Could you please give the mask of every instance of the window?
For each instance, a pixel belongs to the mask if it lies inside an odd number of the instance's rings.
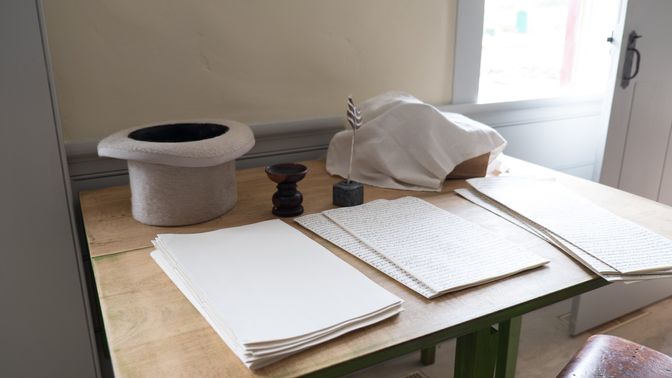
[[[454,96],[458,101],[486,103],[570,96],[600,95],[606,90],[611,63],[610,44],[606,41],[616,24],[621,0],[483,0],[479,1],[461,0],[458,9],[458,37],[455,75],[460,75],[460,66],[478,61],[481,67],[467,69],[469,80],[458,80],[456,91],[469,87],[471,94],[461,98],[459,92]],[[470,19],[465,20],[464,7],[476,8],[475,3],[480,3],[480,14],[482,20],[473,20],[475,12],[472,8]],[[472,50],[467,58],[458,56],[466,49],[459,49],[467,43],[472,43],[482,48],[477,53]],[[476,30],[474,25],[469,25],[470,31],[465,32],[465,23],[476,23],[482,29]]]

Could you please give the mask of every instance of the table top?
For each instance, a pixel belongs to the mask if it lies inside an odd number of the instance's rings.
[[[404,300],[404,311],[395,317],[312,348],[257,371],[251,371],[244,366],[150,257],[152,239],[159,233],[185,233],[200,232],[272,219],[270,200],[276,185],[268,180],[262,167],[237,171],[239,198],[236,207],[226,215],[205,223],[182,227],[154,227],[140,224],[131,217],[129,189],[126,185],[81,193],[81,207],[113,366],[118,376],[158,376],[162,375],[209,376],[295,376],[313,373],[338,375],[454,337],[459,336],[603,285],[603,281],[554,247],[497,216],[455,195],[452,189],[468,186],[463,180],[449,180],[441,192],[415,192],[365,187],[365,201],[414,195],[476,223],[550,260],[547,266],[494,282],[427,300],[363,262],[299,226],[290,219],[285,220],[381,285]],[[604,186],[510,158],[505,158],[511,175],[533,175],[556,178],[564,185],[617,214],[672,238],[672,212],[667,206]],[[306,214],[331,208],[331,186],[340,179],[326,175],[323,161],[306,162],[311,172],[298,185],[303,194]]]

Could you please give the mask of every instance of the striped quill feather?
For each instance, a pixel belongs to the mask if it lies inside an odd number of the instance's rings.
[[[355,106],[353,101],[352,96],[348,96],[347,111],[347,119],[350,126],[354,131],[360,128],[362,123],[362,118],[360,110]]]
[[[351,140],[351,146],[349,166],[347,180],[348,183],[350,183],[351,172],[354,153],[355,139],[356,131],[361,127],[362,123],[362,118],[360,110],[355,106],[353,101],[352,96],[348,96],[346,117],[349,124],[353,131],[353,134]]]

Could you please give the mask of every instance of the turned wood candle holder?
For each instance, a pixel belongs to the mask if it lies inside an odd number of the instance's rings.
[[[297,216],[303,213],[304,210],[302,204],[303,196],[297,189],[297,183],[303,179],[308,172],[308,168],[302,164],[294,163],[282,163],[266,167],[265,171],[268,176],[273,182],[277,183],[277,189],[272,198],[273,205],[272,212],[275,216],[286,217]]]

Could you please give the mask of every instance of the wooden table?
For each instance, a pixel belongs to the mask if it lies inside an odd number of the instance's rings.
[[[498,376],[513,376],[521,315],[531,311],[593,289],[607,283],[550,245],[502,219],[456,196],[451,190],[467,185],[461,180],[449,181],[441,192],[414,192],[365,187],[365,200],[415,195],[489,229],[549,259],[548,266],[492,283],[427,300],[354,257],[287,220],[293,225],[378,283],[404,300],[404,311],[398,316],[307,350],[258,371],[251,371],[244,366],[150,257],[151,241],[157,233],[183,233],[200,232],[272,219],[270,198],[276,188],[260,167],[237,172],[239,199],[235,209],[226,215],[205,223],[182,227],[165,228],[142,225],[131,218],[129,187],[116,187],[81,193],[81,204],[86,231],[111,358],[117,376],[244,376],[276,377],[306,375],[339,376],[422,348],[424,360],[431,361],[433,345],[457,337],[456,374],[468,376],[491,375],[495,364]],[[672,211],[666,206],[601,185],[562,174],[508,157],[506,161],[513,175],[538,174],[557,177],[560,182],[615,213],[672,238]],[[303,193],[306,214],[331,208],[331,185],[339,179],[326,175],[323,162],[307,162],[311,172],[298,186]]]

